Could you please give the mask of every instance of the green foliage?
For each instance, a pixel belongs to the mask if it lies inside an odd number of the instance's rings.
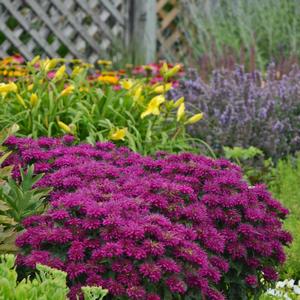
[[[188,142],[188,135],[185,129],[187,125],[184,118],[179,120],[176,116],[178,108],[174,102],[166,99],[164,87],[160,92],[155,91],[156,86],[150,83],[150,74],[139,78],[128,78],[128,87],[122,88],[124,80],[115,75],[96,76],[92,79],[88,76],[89,66],[75,66],[71,75],[64,72],[58,80],[52,79],[47,76],[49,71],[42,68],[36,69],[29,64],[24,67],[29,75],[25,78],[20,77],[10,89],[0,95],[0,127],[6,128],[15,123],[20,126],[18,136],[28,136],[36,138],[41,136],[56,137],[66,133],[73,134],[78,140],[91,142],[112,140],[119,145],[127,146],[133,150],[145,154],[153,153],[159,150],[176,152],[181,151],[192,151],[193,149]],[[119,130],[126,130],[125,136],[117,139],[111,136]],[[158,95],[162,101],[156,105],[150,102]],[[60,63],[62,59],[51,59],[52,65]],[[169,77],[161,86],[171,85]],[[142,117],[142,113],[150,109],[151,111],[146,117]],[[38,61],[42,65],[48,62]],[[189,113],[185,112],[187,118]]]
[[[66,284],[67,273],[43,265],[37,264],[37,272],[35,278],[33,279],[28,278],[24,279],[20,282],[16,281],[18,276],[15,267],[15,258],[12,254],[8,254],[0,256],[0,300],[53,300],[51,299],[60,300],[66,300],[69,290]],[[109,292],[99,287],[84,287],[83,289],[84,299],[89,300],[103,299],[103,297]]]
[[[91,300],[101,300],[108,294],[108,290],[107,289],[103,289],[99,287],[94,286],[92,287],[86,286],[88,287],[82,287],[83,295],[84,295],[84,299]]]
[[[283,278],[289,278],[300,279],[300,203],[300,153],[294,158],[291,157],[286,160],[279,161],[275,171],[275,176],[273,180],[270,184],[270,188],[275,198],[279,199],[283,204],[286,207],[290,210],[290,214],[288,218],[285,222],[285,228],[292,233],[294,240],[290,248],[286,249],[288,259],[281,272]]]
[[[48,266],[37,265],[37,269],[39,272],[34,280],[30,280],[30,278],[24,279],[20,282],[17,282],[17,274],[14,266],[15,264],[15,257],[10,254],[0,256],[0,299],[6,300],[37,299],[43,299],[48,300],[52,299],[63,300],[67,298],[67,294],[69,290],[66,286],[66,273],[47,267]]]
[[[255,63],[261,68],[265,68],[270,59],[275,58],[275,60],[284,59],[292,55],[296,55],[299,59],[299,37],[300,31],[299,4],[299,0],[266,0],[262,1],[258,0],[218,0],[214,1],[200,0],[180,0],[185,7],[184,26],[190,46],[193,50],[193,54],[196,58],[203,57],[205,54],[212,63],[218,63],[225,53],[232,58],[242,59],[251,64],[251,60],[255,60]]]
[[[2,185],[0,188],[0,200],[9,208],[6,211],[6,216],[14,219],[18,223],[22,222],[22,220],[30,215],[34,215],[39,214],[43,212],[45,208],[45,198],[51,190],[51,188],[45,188],[33,187],[43,176],[43,174],[34,175],[34,166],[29,166],[25,172],[21,167],[20,171],[21,175],[20,183],[16,182],[15,180],[10,177],[7,179],[7,183]]]
[[[22,230],[21,222],[25,218],[31,215],[42,213],[46,207],[45,198],[51,190],[51,188],[33,188],[34,184],[38,182],[43,175],[44,174],[33,175],[34,170],[33,166],[28,167],[27,172],[22,169],[20,170],[21,176],[20,184],[11,178],[12,167],[9,166],[0,168],[0,253],[15,252],[17,251],[17,247],[15,246],[15,242],[18,232]],[[10,154],[10,151],[0,156],[0,166]]]
[[[272,180],[273,174],[273,163],[271,159],[265,159],[264,153],[259,149],[252,146],[248,148],[236,147],[231,148],[229,147],[223,147],[224,154],[226,158],[239,165],[243,170],[244,175],[246,180],[252,185],[257,183],[266,182]]]

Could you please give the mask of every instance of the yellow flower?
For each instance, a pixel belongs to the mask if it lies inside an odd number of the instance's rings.
[[[147,116],[151,114],[155,115],[159,115],[160,114],[160,110],[159,109],[161,104],[165,102],[165,100],[164,96],[160,95],[156,96],[157,97],[152,98],[148,105],[146,110],[141,114],[141,117],[142,119]]]
[[[196,114],[188,119],[185,123],[186,125],[193,124],[201,120],[203,117],[204,116],[203,113],[200,113]]]
[[[183,103],[182,102],[179,106],[178,110],[177,111],[177,120],[178,122],[182,120],[185,114],[185,104]]]
[[[164,85],[159,85],[154,88],[154,92],[160,94],[162,94],[170,90],[172,86],[172,83],[168,83]]]
[[[59,61],[59,59],[50,59],[52,60],[47,59],[47,61],[44,66],[46,72],[47,72],[55,68],[55,67]]]
[[[58,81],[62,79],[65,73],[66,67],[65,65],[62,65],[56,72],[54,76],[53,80]]]
[[[23,98],[18,94],[16,94],[17,99],[20,104],[25,108],[27,108],[26,104]]]
[[[180,106],[184,101],[184,97],[182,97],[178,99],[174,104],[174,108],[176,108]]]
[[[150,65],[144,65],[142,66],[145,71],[152,71],[153,69],[154,68]]]
[[[70,85],[64,89],[60,94],[60,96],[66,96],[72,93],[73,92],[75,87],[72,85]]]
[[[35,107],[38,101],[38,97],[36,93],[33,93],[32,95],[31,93],[30,100],[31,107]]]
[[[130,79],[124,79],[120,81],[120,85],[125,89],[127,90],[131,89],[133,85],[133,81]]]
[[[127,133],[127,128],[118,129],[118,127],[116,130],[110,133],[109,138],[112,140],[124,140]]]
[[[180,64],[178,64],[176,65],[168,71],[165,73],[165,77],[168,78],[169,78],[177,74],[181,69],[182,68]]]
[[[138,103],[142,103],[144,98],[142,95],[143,88],[142,85],[138,85],[140,86],[137,86],[133,92],[133,98],[134,102]]]
[[[84,71],[84,68],[83,68],[79,66],[75,66],[73,70],[72,69],[71,77],[75,77],[77,76]]]
[[[168,66],[166,62],[165,61],[160,69],[160,74],[162,74],[162,75],[166,73],[168,70]]]
[[[29,63],[30,65],[34,65],[40,60],[40,56],[38,55],[34,57]]]
[[[103,65],[108,66],[112,65],[112,61],[108,60],[99,60],[96,62],[100,65]]]
[[[89,92],[89,88],[87,87],[83,87],[85,86],[79,88],[80,93],[81,92]]]
[[[58,125],[64,132],[72,134],[73,132],[70,126],[69,126],[63,122],[61,121],[57,121]]]
[[[117,78],[119,77],[113,76],[102,76],[102,75],[98,77],[98,81],[102,82],[102,83],[115,85],[117,84],[119,79]]]
[[[4,94],[5,95],[10,92],[14,92],[16,93],[18,89],[16,84],[13,82],[9,82],[8,84],[0,83],[0,94]]]
[[[30,91],[33,89],[34,85],[35,84],[30,84],[29,86],[28,84],[27,90]]]
[[[102,71],[101,74],[103,76],[116,76],[117,72],[115,71]]]

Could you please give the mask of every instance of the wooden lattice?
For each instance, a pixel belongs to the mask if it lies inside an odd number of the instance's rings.
[[[157,56],[162,59],[166,58],[170,60],[180,60],[185,57],[188,50],[184,41],[184,35],[179,25],[181,9],[179,0],[157,0],[157,24],[158,22],[157,31],[157,50],[158,48]]]
[[[0,0],[0,57],[4,57],[13,53],[17,52],[27,59],[31,59],[36,55],[40,54],[50,57],[80,58],[93,63],[100,58],[105,58],[120,55],[119,49],[124,49],[128,42],[128,36],[127,23],[129,11],[129,0]]]

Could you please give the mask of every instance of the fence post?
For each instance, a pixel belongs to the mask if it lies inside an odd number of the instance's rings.
[[[131,0],[130,19],[131,17],[131,37],[130,39],[133,52],[133,60],[135,64],[140,63],[140,64],[154,62],[156,55],[156,27],[157,23],[156,6],[156,0]]]

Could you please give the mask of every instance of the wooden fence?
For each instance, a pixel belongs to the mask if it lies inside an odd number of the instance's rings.
[[[182,53],[181,41],[182,35],[177,26],[179,10],[177,0],[0,0],[0,57],[4,57],[14,52],[18,52],[27,59],[32,59],[35,55],[43,53],[49,57],[81,58],[93,63],[100,58],[115,58],[120,59],[122,55],[135,62],[148,62],[171,55]]]

